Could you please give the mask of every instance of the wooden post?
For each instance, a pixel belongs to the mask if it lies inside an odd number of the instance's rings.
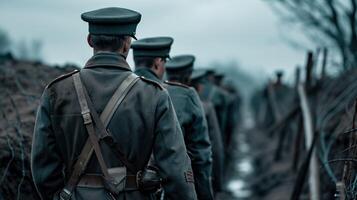
[[[328,50],[329,49],[325,48],[323,50],[323,55],[322,66],[320,79],[323,80],[326,76],[326,70],[327,60],[328,54]]]
[[[276,98],[275,90],[272,82],[269,82],[268,87],[268,99],[273,112],[274,117],[276,122],[280,121],[282,118],[282,116],[279,108],[278,105]]]
[[[306,81],[305,86],[308,88],[310,88],[312,84],[312,79],[313,63],[313,52],[309,51],[307,55],[306,68],[306,79],[305,79]]]
[[[298,65],[295,70],[295,85],[294,83],[295,87],[295,88],[297,92],[298,84],[300,83],[301,71],[300,67]]]
[[[304,124],[305,140],[305,144],[307,149],[309,149],[313,143],[314,132],[311,112],[307,97],[306,92],[304,85],[305,84],[300,83],[298,87],[298,92],[300,100],[300,103],[302,111]],[[315,150],[313,150],[311,158],[311,160],[309,168],[309,179],[310,199],[313,200],[318,200],[320,199],[319,180],[319,168],[318,161]]]
[[[346,198],[345,192],[346,188],[344,183],[342,182],[337,182],[336,185],[337,196],[336,196],[338,200],[345,200]]]
[[[302,128],[303,126],[302,117],[300,113],[298,116],[298,125],[296,134],[294,142],[293,151],[293,158],[292,169],[296,172],[298,168],[299,163],[300,147],[301,142],[303,133]],[[297,66],[295,70],[295,82],[294,84],[297,97],[298,97],[298,86],[300,82],[301,72],[300,66]]]
[[[298,124],[296,136],[294,141],[293,152],[293,159],[292,168],[294,172],[297,172],[299,164],[300,154],[301,149],[301,145],[303,138],[303,120],[301,114],[299,114],[298,119]]]
[[[316,75],[317,71],[317,67],[319,62],[319,58],[321,53],[321,50],[323,50],[322,48],[318,47],[313,55],[313,64],[315,67],[312,73],[314,74],[315,73]]]

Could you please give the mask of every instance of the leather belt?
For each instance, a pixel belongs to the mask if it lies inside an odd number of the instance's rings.
[[[94,174],[87,174],[82,176],[77,185],[79,187],[85,187],[100,188],[104,187],[104,178],[102,175]],[[137,182],[137,178],[136,175],[126,175],[125,180],[126,181],[125,186],[125,190],[138,190]]]

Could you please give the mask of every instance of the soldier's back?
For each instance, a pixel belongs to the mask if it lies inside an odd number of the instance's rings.
[[[166,98],[167,95],[160,85],[146,80],[140,79],[125,98],[123,102],[113,115],[108,127],[113,136],[122,148],[121,151],[126,155],[128,160],[139,168],[143,168],[147,162],[151,153],[152,149],[154,135],[155,113],[156,106],[160,103],[160,98]],[[59,146],[69,167],[79,154],[88,136],[83,125],[81,113],[71,76],[51,84],[48,88],[51,98],[53,113],[53,126]],[[117,88],[131,72],[113,68],[94,68],[92,69],[82,69],[80,73],[83,83],[86,88],[98,114],[102,112],[105,106]],[[109,162],[109,167],[121,165],[120,161],[111,153],[104,153],[105,160]],[[93,158],[88,167],[87,172],[101,172],[96,160]],[[77,130],[74,135],[73,130]]]
[[[210,102],[203,102],[203,105],[207,120],[208,128],[208,130],[211,142],[212,148],[212,156],[213,160],[212,165],[212,183],[214,191],[217,192],[221,191],[223,188],[223,179],[224,173],[223,175],[224,167],[224,150],[221,132],[220,131],[218,122],[215,110],[213,104]]]
[[[210,179],[212,167],[212,162],[211,158],[212,154],[211,144],[208,132],[207,122],[204,113],[203,107],[196,91],[192,88],[181,83],[165,81],[166,87],[172,100],[184,137],[187,150],[192,162],[192,167],[194,172],[195,178],[196,191],[199,199],[211,199],[211,183]]]
[[[191,89],[187,86],[183,84],[172,82],[165,81],[164,85],[168,92],[170,96],[176,112],[179,121],[184,135],[185,137],[189,127],[192,125],[193,121],[193,117],[197,114],[194,113],[197,112],[196,105],[193,99],[194,99],[194,95]]]
[[[160,174],[166,181],[164,187],[166,195],[174,199],[195,199],[195,194],[191,192],[181,193],[173,197],[178,188],[184,191],[194,191],[192,183],[184,179],[191,170],[191,164],[188,160],[181,131],[175,116],[168,93],[156,82],[141,78],[130,91],[114,114],[108,126],[108,130],[110,131],[127,160],[139,170],[143,169],[147,164],[152,152],[154,152],[156,162],[160,170]],[[36,137],[36,143],[48,145],[48,147],[35,148],[32,152],[34,159],[33,169],[37,172],[43,171],[50,174],[51,170],[47,166],[61,166],[58,160],[51,160],[55,157],[60,157],[65,167],[65,177],[69,177],[75,160],[77,159],[88,136],[85,129],[78,101],[70,74],[55,81],[48,86],[44,92],[49,101],[42,106],[50,106],[44,110],[50,110],[51,122],[40,116],[36,121],[37,127],[52,126],[53,133],[48,130],[38,130],[36,134],[42,137]],[[87,90],[96,110],[100,114],[109,99],[117,88],[132,71],[119,68],[99,68],[82,69],[80,73],[83,84]],[[110,147],[103,146],[103,156],[108,167],[114,167],[125,166],[112,152]],[[102,174],[96,158],[92,156],[85,173]],[[136,190],[129,193],[123,194],[129,199],[151,199],[150,194]],[[64,186],[59,184],[63,181],[58,173],[57,181],[49,183],[53,189]],[[54,144],[47,140],[44,134],[53,134],[56,139]],[[52,149],[56,152],[39,157],[46,149]],[[174,166],[176,171],[172,172],[171,163],[179,163]],[[137,171],[130,173],[135,175]]]

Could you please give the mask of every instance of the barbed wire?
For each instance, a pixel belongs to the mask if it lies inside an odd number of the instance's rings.
[[[7,177],[8,170],[13,161],[15,157],[15,153],[13,148],[10,142],[10,140],[7,134],[6,139],[7,137],[7,143],[9,148],[11,152],[11,158],[9,162],[8,162],[6,166],[3,174],[1,178],[0,179],[0,185],[2,184],[5,179],[6,175]]]
[[[10,100],[12,106],[15,112],[16,117],[16,122],[12,124],[15,129],[17,134],[20,138],[20,142],[19,142],[21,153],[21,166],[22,178],[21,176],[20,182],[17,189],[17,200],[19,200],[21,195],[21,187],[22,185],[26,174],[25,169],[25,162],[24,147],[23,143],[24,141],[24,137],[21,128],[21,118],[18,110],[14,100],[8,90],[5,90]]]

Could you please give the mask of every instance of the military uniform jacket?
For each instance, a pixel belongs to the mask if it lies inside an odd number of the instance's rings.
[[[210,139],[211,141],[213,157],[212,174],[212,183],[214,191],[217,192],[222,191],[223,187],[223,181],[224,159],[224,151],[222,138],[216,114],[214,107],[212,103],[207,101],[208,102],[203,102],[203,105],[207,120]]]
[[[228,111],[227,116],[226,131],[226,135],[225,139],[224,144],[227,148],[231,148],[232,142],[233,138],[234,140],[235,133],[237,130],[237,129],[239,122],[239,108],[241,99],[240,98],[237,94],[234,94],[227,91],[223,88],[221,88],[225,91],[228,101]]]
[[[207,123],[202,105],[198,95],[194,89],[178,83],[166,82],[164,84],[168,91],[173,103],[184,137],[187,150],[191,159],[193,172],[194,172],[195,184],[198,199],[213,199],[211,179],[212,161],[212,151],[208,131]],[[134,71],[138,75],[143,76],[156,81],[161,82],[161,81],[152,70],[146,67],[139,67]]]
[[[204,85],[203,90],[204,91],[200,92],[200,96],[203,101],[207,101],[211,102],[214,106],[222,135],[222,140],[225,141],[228,114],[229,98],[222,89],[211,83],[207,81]]]
[[[165,179],[163,186],[167,199],[197,199],[193,182],[190,178],[191,164],[185,146],[180,127],[167,91],[158,84],[149,80],[141,79],[135,85],[118,108],[110,122],[108,128],[128,160],[140,170],[145,167],[152,152],[158,168],[160,176]],[[67,75],[60,78],[48,85],[42,96],[36,119],[31,158],[31,169],[36,188],[43,199],[52,199],[53,195],[63,188],[70,175],[71,169],[81,150],[88,136],[84,127],[79,105],[71,76]],[[103,52],[95,54],[80,72],[81,78],[98,113],[101,113],[115,90],[128,74],[132,73],[124,57],[114,53]],[[108,149],[102,147],[103,155],[108,167],[114,167],[123,166],[119,159]],[[119,199],[150,199],[149,195],[136,191],[122,193]],[[86,173],[100,173],[100,168],[94,155],[87,167]]]

